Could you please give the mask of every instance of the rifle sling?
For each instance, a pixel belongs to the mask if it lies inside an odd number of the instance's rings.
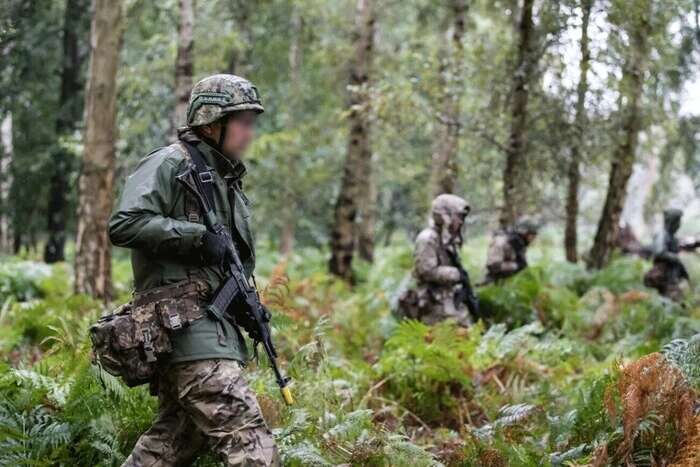
[[[181,141],[187,150],[194,165],[196,174],[195,180],[198,186],[201,190],[208,203],[209,210],[213,212],[215,204],[214,203],[214,178],[205,161],[204,157],[199,149],[194,145],[186,141],[182,140]],[[202,214],[206,215],[209,213],[204,213]]]

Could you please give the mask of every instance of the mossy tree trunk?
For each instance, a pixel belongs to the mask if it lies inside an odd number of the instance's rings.
[[[448,28],[447,40],[444,41],[440,59],[440,66],[438,79],[441,96],[440,101],[440,108],[437,113],[438,122],[435,146],[435,150],[432,156],[431,173],[431,193],[433,197],[443,193],[454,193],[458,170],[457,161],[461,123],[461,112],[460,102],[464,92],[464,47],[463,42],[468,5],[465,0],[449,0],[449,19],[452,26]]]
[[[64,13],[62,47],[63,57],[61,67],[61,81],[59,99],[59,109],[56,118],[56,134],[59,139],[74,132],[82,118],[84,104],[82,71],[85,55],[82,50],[87,42],[89,19],[89,2],[85,0],[67,0]],[[74,154],[62,145],[59,140],[50,165],[49,197],[48,202],[47,229],[48,236],[44,251],[44,261],[48,263],[62,262],[65,258],[66,225],[68,216],[68,196],[70,192],[69,177],[74,165]]]
[[[511,112],[511,123],[508,143],[506,147],[506,160],[503,175],[503,205],[500,217],[500,223],[502,227],[511,226],[524,213],[527,188],[527,163],[526,159],[527,145],[528,105],[531,81],[537,58],[533,52],[534,33],[533,10],[534,0],[523,0],[517,27],[517,59],[512,80]]]
[[[575,263],[578,259],[577,242],[578,244],[577,227],[579,204],[580,164],[583,147],[586,120],[585,101],[588,89],[588,81],[587,76],[590,65],[590,56],[588,32],[593,0],[581,0],[582,19],[580,48],[581,56],[575,115],[573,143],[570,150],[570,158],[568,172],[568,185],[566,205],[566,218],[564,243],[566,258],[569,262]]]
[[[644,78],[649,58],[649,36],[651,32],[648,2],[642,0],[628,20],[632,24],[629,31],[630,45],[627,49],[628,56],[623,67],[623,73],[620,83],[620,95],[621,135],[613,154],[607,193],[594,241],[588,257],[587,264],[589,268],[599,269],[607,265],[610,261],[618,232],[620,219],[626,196],[627,184],[632,173],[638,142],[638,136],[642,126],[642,105]]]
[[[195,17],[194,14],[194,0],[179,0],[179,7],[178,39],[175,71],[175,89],[176,103],[172,123],[171,137],[174,141],[177,136],[177,128],[186,123],[186,111],[193,82],[193,68],[194,26]]]
[[[331,256],[329,264],[330,272],[348,281],[353,282],[352,263],[359,230],[357,225],[358,215],[362,203],[363,214],[367,212],[367,202],[376,202],[371,199],[371,190],[366,190],[371,184],[371,161],[372,157],[370,141],[370,105],[369,96],[370,66],[373,54],[374,30],[375,21],[373,0],[357,0],[355,29],[353,35],[353,46],[354,52],[350,68],[348,109],[349,113],[348,119],[350,126],[349,138],[340,190],[335,207],[334,223],[331,234]]]

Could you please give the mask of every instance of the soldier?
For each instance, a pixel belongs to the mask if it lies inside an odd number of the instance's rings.
[[[482,283],[486,284],[513,276],[527,267],[527,263],[526,252],[528,247],[536,237],[538,231],[538,227],[534,222],[527,220],[520,220],[513,228],[509,228],[497,231],[494,235],[488,251],[487,264],[487,275]]]
[[[644,275],[644,284],[648,287],[656,289],[660,294],[676,301],[681,301],[684,295],[683,290],[688,284],[689,277],[686,269],[679,257],[679,252],[684,249],[694,249],[690,245],[686,247],[680,244],[675,235],[680,227],[683,212],[678,209],[668,209],[663,212],[664,222],[664,228],[654,239],[653,248],[653,267]]]
[[[470,314],[478,316],[478,302],[471,288],[468,276],[459,259],[459,250],[462,244],[462,226],[471,208],[463,198],[449,194],[441,194],[432,201],[432,219],[429,227],[420,232],[416,239],[414,254],[415,263],[414,276],[418,288],[407,290],[399,300],[399,314],[407,318],[418,319],[430,325],[449,318],[456,320],[459,325],[466,327],[473,323]]]
[[[615,243],[623,255],[636,255],[646,259],[652,257],[652,252],[650,248],[641,244],[634,233],[631,227],[627,223],[620,225]]]
[[[250,221],[249,202],[242,190],[242,179],[247,170],[240,159],[254,137],[257,116],[264,111],[257,90],[248,80],[232,75],[219,74],[203,79],[193,87],[187,111],[186,127],[179,130],[177,143],[155,150],[141,160],[134,173],[128,178],[119,202],[110,220],[109,233],[112,244],[131,249],[135,288],[135,303],[143,303],[153,309],[186,313],[194,302],[181,297],[194,283],[205,301],[218,288],[225,276],[223,265],[228,251],[222,237],[206,231],[199,205],[175,178],[193,163],[184,142],[201,151],[207,171],[199,174],[203,184],[212,184],[216,215],[233,239],[246,272],[250,277],[255,265],[255,253]],[[159,398],[159,413],[153,424],[139,439],[123,466],[160,466],[191,465],[203,447],[210,447],[227,466],[253,465],[262,466],[279,465],[277,449],[254,395],[242,375],[242,366],[248,359],[246,345],[240,329],[229,319],[219,319],[206,315],[172,334],[172,352],[167,364],[162,365],[152,385]]]

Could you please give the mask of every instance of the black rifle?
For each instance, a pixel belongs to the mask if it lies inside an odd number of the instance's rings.
[[[226,265],[229,276],[217,291],[208,309],[213,316],[220,320],[229,312],[232,303],[236,300],[236,313],[233,317],[235,322],[243,327],[254,341],[254,346],[261,342],[267,355],[284,400],[288,405],[292,405],[294,401],[288,385],[290,378],[283,376],[276,362],[278,356],[272,341],[269,324],[270,313],[261,302],[258,291],[247,279],[233,240],[222,224],[218,220],[213,208],[213,180],[210,172],[206,170],[203,158],[198,149],[188,143],[184,143],[188,150],[195,166],[176,178],[198,202],[202,211],[205,225],[209,231],[223,238],[227,246]],[[203,183],[209,184],[206,188]]]
[[[478,299],[472,287],[468,273],[463,266],[457,252],[453,252],[448,249],[448,253],[454,265],[460,271],[460,280],[461,288],[456,292],[454,297],[455,303],[464,303],[467,307],[470,313],[477,319],[487,317],[481,312]]]

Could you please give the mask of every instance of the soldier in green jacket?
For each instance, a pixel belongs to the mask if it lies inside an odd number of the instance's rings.
[[[187,126],[179,130],[179,142],[152,152],[142,159],[133,174],[128,177],[122,195],[109,223],[109,235],[113,244],[131,249],[136,297],[152,297],[179,306],[177,290],[192,290],[186,284],[197,283],[206,298],[217,289],[224,278],[225,245],[219,236],[207,232],[197,203],[175,179],[192,163],[183,141],[196,146],[205,158],[210,174],[204,182],[213,184],[216,215],[233,238],[247,275],[251,275],[255,265],[254,239],[250,224],[250,204],[242,189],[242,180],[247,170],[240,159],[254,137],[257,116],[264,111],[257,90],[250,82],[237,76],[220,74],[203,79],[193,87],[187,113]],[[205,316],[172,334],[172,353],[153,382],[160,404],[158,418],[140,438],[124,466],[163,466],[190,465],[205,446],[213,449],[227,466],[250,465],[260,466],[279,465],[277,450],[254,395],[243,378],[241,367],[248,357],[245,341],[239,328],[229,320]]]

